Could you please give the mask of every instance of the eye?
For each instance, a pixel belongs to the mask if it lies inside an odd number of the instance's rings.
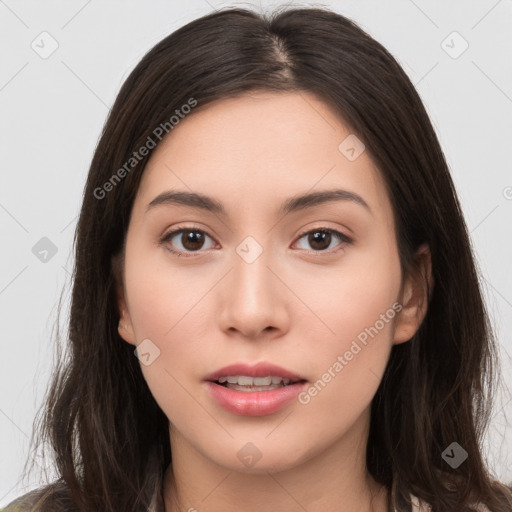
[[[162,243],[169,243],[168,246],[169,251],[170,251],[178,256],[183,256],[187,257],[189,252],[199,252],[199,249],[203,248],[205,241],[205,237],[212,239],[205,231],[195,228],[190,227],[188,228],[182,228],[174,230],[166,234],[161,240]],[[181,246],[177,250],[173,248],[173,239],[177,239],[175,243],[179,243]]]
[[[333,239],[338,239],[341,243],[337,245],[342,245],[351,243],[353,241],[348,236],[334,229],[330,228],[321,227],[303,233],[299,236],[299,240],[305,237],[307,244],[308,242],[313,249],[309,252],[337,252],[335,251],[328,251],[329,248]]]
[[[168,250],[179,257],[183,256],[188,257],[200,252],[204,249],[205,239],[208,238],[213,241],[213,239],[204,231],[200,229],[192,227],[186,227],[173,230],[162,237],[161,244],[167,244]],[[309,252],[317,253],[322,252],[337,252],[328,250],[333,242],[333,238],[341,242],[337,245],[343,245],[351,243],[352,239],[340,232],[331,228],[322,227],[305,232],[300,235],[298,240],[305,238],[312,248]],[[177,242],[181,247],[176,248]]]

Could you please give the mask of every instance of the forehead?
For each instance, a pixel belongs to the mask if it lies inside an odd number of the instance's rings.
[[[222,200],[228,213],[236,213],[236,207],[253,205],[275,209],[276,205],[291,197],[310,191],[340,188],[361,196],[375,208],[389,210],[390,206],[386,196],[384,183],[368,152],[364,151],[354,159],[347,158],[346,147],[358,142],[350,129],[329,106],[313,94],[302,91],[293,93],[253,92],[232,98],[218,100],[203,106],[199,105],[179,122],[153,152],[142,177],[136,202],[146,205],[165,190],[180,190],[214,196]],[[357,146],[355,150],[360,151],[362,146]]]

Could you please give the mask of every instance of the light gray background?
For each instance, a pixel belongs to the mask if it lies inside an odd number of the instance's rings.
[[[69,274],[73,261],[71,244],[88,167],[106,115],[124,79],[146,51],[166,35],[191,20],[222,6],[256,6],[261,10],[278,3],[194,1],[30,1],[0,0],[0,44],[1,158],[0,220],[2,243],[0,254],[1,355],[0,362],[0,507],[38,484],[37,474],[27,483],[18,480],[26,456],[33,420],[50,377],[53,352],[52,332],[59,293],[65,287],[61,327],[65,327],[69,303]],[[352,18],[380,42],[399,60],[415,85],[427,107],[451,168],[486,285],[486,297],[500,343],[506,385],[498,397],[493,420],[486,441],[488,463],[494,475],[506,482],[512,482],[512,404],[510,390],[512,339],[512,163],[512,4],[510,0],[454,1],[367,1],[318,2]],[[32,252],[32,247],[44,236],[55,244],[59,251],[44,264]],[[45,30],[58,42],[57,50],[44,60],[30,45],[49,47],[49,38],[41,42]],[[457,31],[470,46],[457,58],[452,58],[465,42],[451,32]]]

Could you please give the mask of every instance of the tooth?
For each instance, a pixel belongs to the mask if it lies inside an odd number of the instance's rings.
[[[272,382],[272,377],[268,376],[266,377],[257,377],[253,379],[255,387],[256,386],[267,386],[271,384]]]
[[[264,391],[269,391],[280,388],[282,386],[277,385],[265,386],[246,386],[232,385],[228,384],[228,388],[231,389],[239,391],[249,392]]]
[[[224,376],[219,378],[218,381],[220,383],[226,383],[233,384],[241,386],[264,386],[287,385],[291,383],[291,379],[274,376],[258,377],[242,376],[236,375],[234,376]]]

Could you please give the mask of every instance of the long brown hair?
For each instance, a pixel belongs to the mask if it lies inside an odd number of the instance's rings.
[[[481,442],[489,420],[492,394],[497,384],[497,350],[482,297],[468,234],[442,149],[420,98],[402,68],[387,50],[349,19],[323,8],[285,8],[266,15],[239,8],[218,11],[193,21],[166,37],[147,53],[125,81],[110,112],[91,163],[74,241],[75,259],[67,357],[60,357],[34,432],[38,442],[50,444],[59,478],[41,489],[38,510],[154,511],[154,498],[162,483],[162,475],[171,462],[168,421],[147,387],[132,346],[120,338],[117,329],[119,318],[113,262],[122,252],[133,202],[150,153],[126,167],[135,152],[155,136],[155,128],[169,122],[176,110],[193,98],[199,106],[251,90],[309,91],[323,99],[363,142],[384,178],[395,215],[402,272],[413,272],[415,250],[425,242],[431,249],[434,284],[427,314],[417,334],[408,342],[393,347],[389,363],[373,401],[366,463],[370,475],[390,489],[390,505],[400,512],[410,510],[410,493],[426,501],[438,512],[468,511],[471,503],[483,502],[494,512],[512,511],[510,490],[490,477],[481,455]],[[453,470],[440,455],[454,441],[470,455],[465,462]]]

